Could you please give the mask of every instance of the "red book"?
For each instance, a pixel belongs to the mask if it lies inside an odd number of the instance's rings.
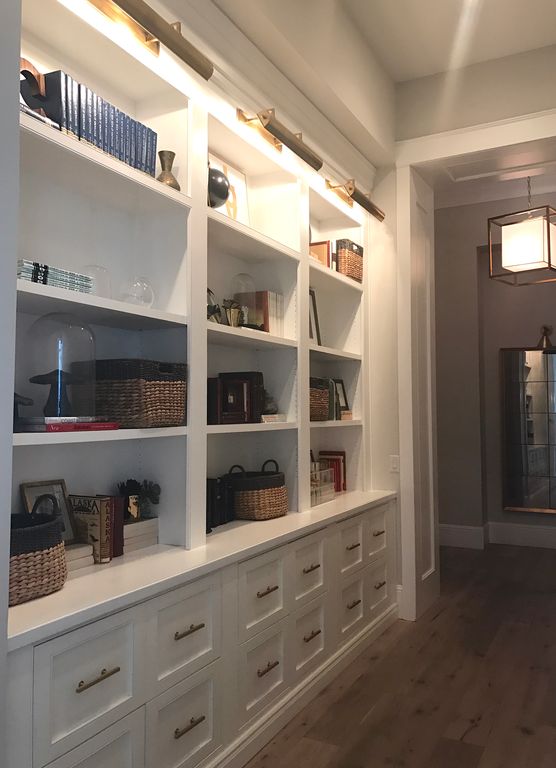
[[[120,425],[118,422],[82,422],[78,423],[71,423],[49,424],[44,425],[45,429],[39,431],[52,432],[66,432],[89,431],[97,431],[114,430],[119,429]]]

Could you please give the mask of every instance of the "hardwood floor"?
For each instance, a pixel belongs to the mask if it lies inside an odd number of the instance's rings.
[[[248,768],[474,768],[554,768],[556,764],[556,551],[494,546],[485,551],[447,549],[442,552],[442,594],[435,606],[416,623],[398,621],[279,733],[249,764]]]

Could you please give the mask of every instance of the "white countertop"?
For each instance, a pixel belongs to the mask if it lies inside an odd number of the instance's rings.
[[[368,508],[378,505],[397,496],[393,491],[354,491],[339,495],[334,500],[300,513],[291,513],[284,517],[261,522],[239,521],[217,528],[208,536],[206,545],[192,550],[176,547],[159,545],[139,550],[114,560],[110,564],[92,566],[81,570],[67,581],[63,589],[51,595],[10,608],[8,619],[8,651],[39,642],[184,584],[208,573],[298,538]]]

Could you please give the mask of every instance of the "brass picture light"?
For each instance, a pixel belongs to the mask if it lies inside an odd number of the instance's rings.
[[[381,222],[385,219],[385,213],[371,201],[370,196],[364,193],[357,188],[353,179],[351,179],[340,185],[332,185],[330,181],[326,181],[327,188],[334,191],[345,202],[351,203],[355,201],[363,208]]]

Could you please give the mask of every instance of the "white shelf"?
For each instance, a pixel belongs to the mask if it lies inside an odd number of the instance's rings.
[[[22,164],[40,170],[42,174],[85,194],[101,193],[104,201],[125,208],[140,208],[152,213],[164,210],[174,210],[184,215],[191,206],[191,198],[159,182],[149,175],[131,167],[102,151],[63,133],[26,114],[20,113]]]
[[[314,421],[310,422],[310,428],[327,428],[331,427],[336,428],[357,427],[361,427],[363,423],[361,419],[355,419],[351,420],[344,420]]]
[[[43,433],[13,433],[13,447],[72,444],[83,443],[109,442],[177,437],[187,436],[187,426],[145,429],[128,429],[73,432]]]
[[[309,346],[311,358],[316,359],[320,359],[324,361],[335,360],[348,360],[361,361],[361,355],[356,353],[349,352],[327,347],[311,342]]]
[[[255,432],[253,433],[268,432],[290,430],[296,430],[298,427],[297,423],[291,422],[280,422],[276,423],[260,423],[209,425],[207,427],[207,434],[231,434]]]
[[[216,253],[254,263],[280,259],[299,261],[300,253],[239,222],[216,210],[208,208],[208,240],[209,254]]]
[[[335,228],[340,229],[345,228],[349,229],[362,226],[363,220],[362,209],[354,203],[351,207],[348,203],[343,202],[335,192],[322,187],[324,181],[323,177],[312,180],[309,194],[310,216],[321,222],[325,222],[329,224],[333,224]],[[321,190],[314,188],[317,184],[321,186]]]
[[[330,268],[325,266],[312,257],[309,257],[310,273],[310,285],[317,291],[330,291],[338,289],[349,289],[360,295],[364,292],[362,284]]]
[[[298,344],[296,340],[275,336],[264,332],[238,327],[238,328],[210,322],[207,322],[208,343],[230,346],[245,347],[250,347],[255,349],[282,348],[296,348]]]
[[[45,285],[32,283],[19,279],[17,283],[17,305],[18,311],[34,315],[41,315],[53,312],[67,312],[78,311],[80,318],[89,323],[127,329],[142,330],[149,330],[172,326],[187,326],[187,317],[154,309],[149,309],[116,300]]]

